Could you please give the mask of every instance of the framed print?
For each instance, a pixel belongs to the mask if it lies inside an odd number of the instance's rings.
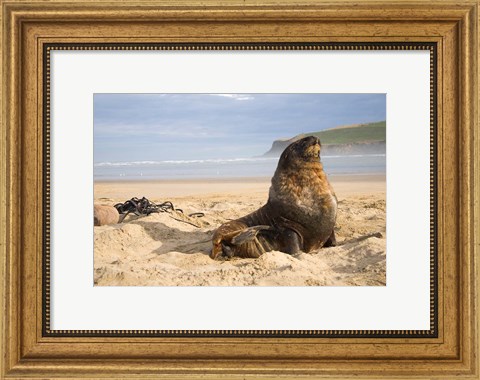
[[[304,377],[437,377],[478,378],[477,273],[479,210],[478,67],[478,1],[386,3],[365,2],[247,3],[88,2],[51,2],[41,1],[2,1],[2,236],[2,376],[6,378],[137,377],[273,377],[281,375]]]

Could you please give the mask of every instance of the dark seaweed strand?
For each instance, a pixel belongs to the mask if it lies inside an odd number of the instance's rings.
[[[58,337],[247,337],[277,337],[300,338],[312,337],[353,338],[363,337],[368,338],[438,338],[438,264],[437,241],[437,84],[437,42],[371,42],[367,43],[355,42],[323,43],[264,43],[126,43],[56,43],[44,44],[43,51],[43,158],[43,181],[44,185],[43,202],[43,236],[42,301],[42,330],[43,336]],[[431,95],[430,104],[430,330],[424,330],[50,330],[50,323],[50,78],[50,50],[115,50],[119,51],[152,50],[259,50],[338,50],[342,51],[359,50],[381,51],[386,50],[430,50],[430,83]]]

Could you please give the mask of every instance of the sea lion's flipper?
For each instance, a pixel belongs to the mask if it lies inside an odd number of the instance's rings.
[[[231,239],[231,243],[235,245],[241,245],[248,242],[252,241],[256,238],[258,233],[262,231],[274,231],[274,229],[270,226],[263,225],[259,225],[259,226],[248,227],[237,235],[235,236]]]
[[[210,256],[213,260],[222,257],[244,257],[255,258],[260,256],[265,251],[262,247],[262,243],[259,243],[258,238],[261,237],[263,242],[263,235],[269,234],[276,230],[270,226],[264,225],[260,225],[249,227],[240,221],[231,221],[222,225],[214,232],[214,236],[212,238],[213,247]]]
[[[335,233],[333,230],[332,233],[328,239],[323,246],[324,247],[335,247],[337,244],[336,240]]]
[[[294,254],[301,250],[301,247],[302,241],[298,233],[291,229],[284,229],[286,230],[282,231],[283,247],[282,251],[283,251],[288,254]]]
[[[229,246],[223,243],[222,244],[222,249],[223,255],[229,258],[231,258],[235,255],[233,250],[232,247]]]

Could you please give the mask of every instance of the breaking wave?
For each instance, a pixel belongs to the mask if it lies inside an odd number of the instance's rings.
[[[116,162],[99,162],[94,164],[95,167],[113,167],[136,166],[173,165],[207,164],[221,164],[249,162],[260,162],[277,161],[279,157],[258,157],[254,158],[244,158],[222,159],[176,160],[150,161],[152,160],[140,161]],[[385,157],[385,154],[367,154],[363,155],[335,155],[327,156],[329,155],[322,156],[322,159],[329,159],[351,157],[351,158],[370,157]]]

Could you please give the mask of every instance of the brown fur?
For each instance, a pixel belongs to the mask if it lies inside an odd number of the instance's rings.
[[[94,205],[94,226],[99,226],[111,224],[115,224],[119,222],[119,214],[116,208],[112,206]]]
[[[265,252],[271,250],[277,250],[288,253],[293,253],[299,249],[307,253],[326,245],[335,245],[335,239],[333,231],[336,218],[337,202],[334,192],[323,170],[319,157],[321,146],[317,137],[307,137],[290,144],[281,155],[276,171],[272,179],[268,202],[258,210],[237,220],[225,223],[216,230],[212,240],[213,248],[210,256],[214,259],[220,256],[258,257]]]

